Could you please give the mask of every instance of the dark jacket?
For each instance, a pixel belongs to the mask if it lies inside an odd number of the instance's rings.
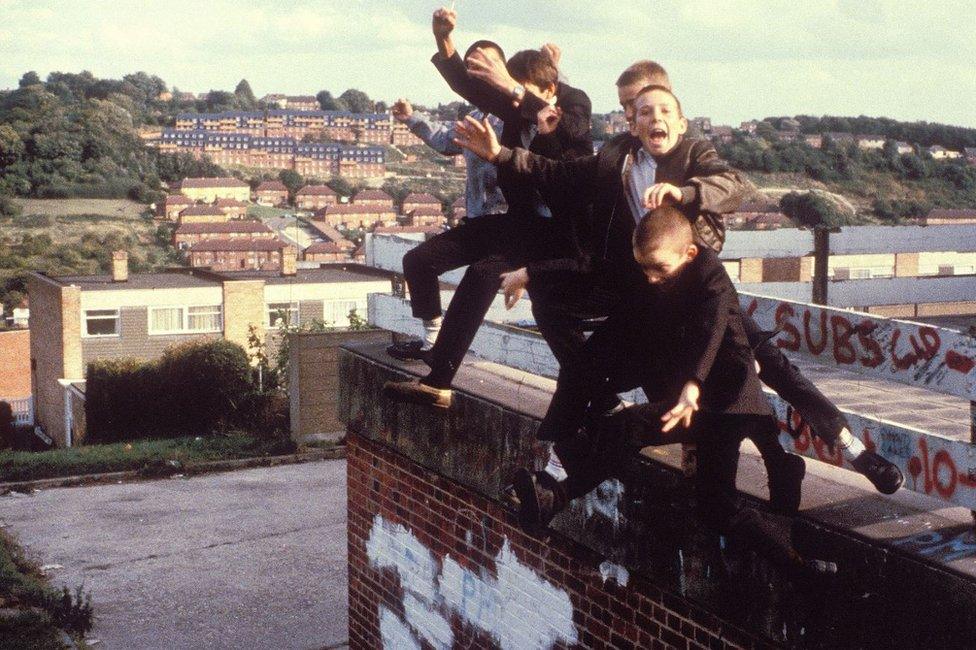
[[[571,281],[576,276],[595,276],[597,282],[611,286],[640,284],[645,280],[633,257],[631,239],[635,224],[624,190],[623,173],[628,156],[634,156],[641,143],[629,134],[622,134],[609,141],[598,154],[569,161],[552,160],[523,149],[503,147],[497,161],[500,170],[528,177],[547,193],[561,195],[564,199],[593,205],[589,221],[578,224],[581,255],[576,259],[553,260],[543,272],[529,275],[533,281],[552,282]],[[667,154],[657,158],[656,182],[668,182],[682,189],[682,209],[693,222],[699,243],[720,251],[724,242],[725,232],[721,214],[734,211],[751,190],[749,183],[719,157],[712,145],[706,140],[684,138]]]
[[[772,411],[762,392],[754,364],[754,357],[743,326],[743,317],[735,289],[717,254],[709,248],[702,248],[697,257],[680,270],[677,276],[664,285],[645,284],[634,291],[609,318],[606,326],[629,328],[645,341],[649,359],[645,360],[658,378],[649,385],[660,387],[660,395],[648,395],[649,401],[674,399],[687,380],[696,380],[702,388],[700,406],[703,411],[719,413],[772,415]]]
[[[500,142],[507,147],[522,147],[522,128],[528,124],[535,124],[537,113],[548,104],[531,92],[526,93],[518,109],[512,105],[512,98],[481,81],[468,75],[467,70],[459,54],[446,59],[435,53],[431,60],[451,88],[459,95],[485,113],[499,117],[504,124]],[[548,250],[559,250],[565,255],[576,257],[580,255],[578,226],[589,221],[589,207],[561,193],[550,192],[510,169],[498,168],[498,183],[509,207],[509,213],[533,216],[538,197],[551,209],[554,223],[551,236],[560,240]],[[591,103],[585,92],[560,82],[556,91],[556,106],[562,109],[562,116],[556,129],[551,134],[535,135],[528,150],[547,159],[568,160],[593,154],[591,131]],[[540,261],[528,266],[542,270],[548,267],[548,261]]]

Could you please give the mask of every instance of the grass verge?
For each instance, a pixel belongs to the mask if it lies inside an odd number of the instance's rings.
[[[11,482],[100,473],[137,470],[151,476],[172,473],[171,469],[195,463],[287,454],[295,451],[294,443],[288,438],[263,438],[241,433],[217,436],[138,440],[126,443],[85,446],[39,452],[0,452],[0,482]]]
[[[0,650],[29,648],[43,650],[64,648],[62,630],[79,639],[91,628],[93,619],[90,597],[79,586],[73,593],[65,587],[60,590],[51,587],[39,567],[27,557],[11,536],[0,530]]]

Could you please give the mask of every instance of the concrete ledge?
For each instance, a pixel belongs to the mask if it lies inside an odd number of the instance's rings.
[[[673,446],[645,450],[622,474],[622,481],[608,481],[555,520],[554,531],[667,590],[776,643],[821,647],[957,646],[976,633],[976,541],[969,512],[904,489],[892,497],[880,497],[863,478],[809,459],[802,512],[791,528],[799,548],[838,561],[843,575],[833,586],[815,593],[788,583],[765,563],[752,557],[730,557],[735,580],[718,580],[720,561],[694,519],[691,486],[679,473],[680,450]],[[419,374],[427,369],[421,364],[403,364],[388,357],[379,345],[346,346],[340,353],[339,415],[351,433],[371,439],[435,473],[494,500],[515,468],[544,460],[545,450],[534,442],[535,429],[550,399],[550,383],[507,369],[499,373],[483,362],[466,363],[456,379],[455,403],[446,414],[418,407],[386,403],[380,393],[383,382]],[[767,491],[760,459],[745,447],[737,481],[743,496],[761,505]],[[779,521],[785,533],[789,522]]]
[[[346,453],[343,445],[333,448],[277,456],[257,457],[197,463],[184,466],[173,473],[187,476],[215,472],[220,472],[257,467],[263,467],[310,462],[314,461],[345,458]],[[137,470],[69,476],[18,482],[0,482],[0,495],[13,491],[23,492],[35,489],[47,489],[88,485],[99,483],[109,483],[140,480],[154,480],[159,477],[145,477]]]

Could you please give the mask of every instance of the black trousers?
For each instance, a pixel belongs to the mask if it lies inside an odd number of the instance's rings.
[[[560,365],[560,379],[577,372],[584,359],[583,351],[586,340],[584,328],[593,319],[608,316],[613,308],[622,298],[618,289],[585,282],[532,289],[532,310],[538,327]],[[847,423],[841,412],[786,356],[779,347],[773,344],[752,318],[743,313],[743,322],[747,337],[754,348],[754,354],[760,365],[759,378],[793,407],[821,439],[832,444]],[[594,412],[602,412],[617,401],[614,393],[601,384],[591,398]],[[555,440],[560,437],[550,426],[544,426],[539,433],[539,438]],[[634,356],[626,354],[616,362],[625,364]],[[762,452],[765,448],[762,441],[756,440]]]
[[[430,385],[444,388],[450,385],[473,339],[500,287],[500,274],[524,266],[529,262],[569,256],[568,245],[558,232],[555,220],[517,213],[508,213],[500,215],[487,215],[472,219],[453,229],[430,239],[408,252],[403,259],[404,276],[410,291],[413,316],[423,319],[431,319],[442,314],[438,276],[444,272],[469,265],[444,316],[443,324],[429,358],[431,371],[423,381]]]

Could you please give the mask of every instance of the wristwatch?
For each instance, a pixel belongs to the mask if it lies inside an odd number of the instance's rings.
[[[524,86],[520,84],[516,84],[510,91],[513,99],[520,101],[524,97],[526,90]]]

